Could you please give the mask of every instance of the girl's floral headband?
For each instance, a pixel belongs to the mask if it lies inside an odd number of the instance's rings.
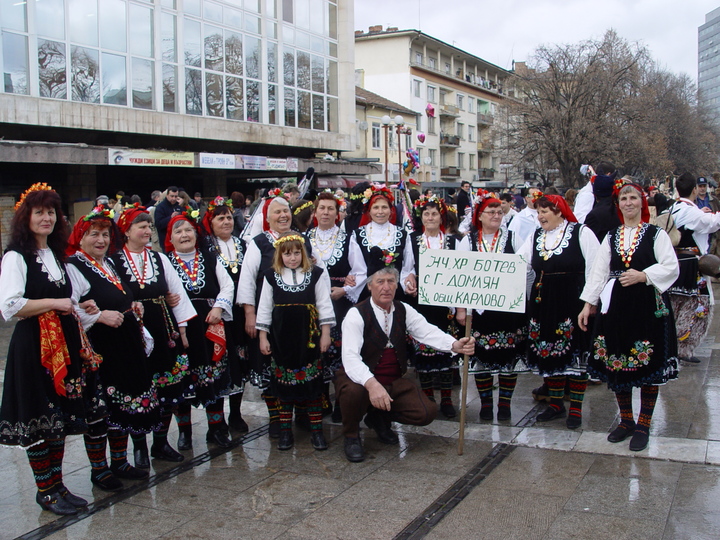
[[[315,205],[311,201],[307,201],[293,211],[293,215],[296,216],[301,212],[306,209]]]
[[[444,200],[436,195],[432,195],[429,197],[423,195],[416,200],[413,204],[416,216],[421,216],[422,212],[428,204],[433,203],[437,205],[441,215],[445,214],[447,210],[447,206]]]
[[[305,239],[301,236],[297,234],[290,234],[277,239],[273,244],[273,248],[277,249],[284,243],[290,241],[299,241],[303,244],[305,243]]]

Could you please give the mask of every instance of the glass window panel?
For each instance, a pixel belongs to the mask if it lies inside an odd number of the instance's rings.
[[[164,7],[172,9],[176,9],[176,1],[174,0],[162,0],[161,5]]]
[[[295,44],[299,47],[310,49],[310,35],[306,33],[301,31],[297,31],[296,34]]]
[[[328,54],[333,57],[337,58],[338,54],[337,49],[337,44],[332,42],[328,42]]]
[[[65,17],[64,16],[64,4],[63,0],[44,0],[35,4],[35,11],[36,27],[38,35],[59,39],[64,39],[65,35],[64,26]]]
[[[65,43],[39,39],[38,42],[38,62],[39,84],[40,97],[63,99],[67,99],[66,47]]]
[[[201,0],[184,0],[183,6],[183,10],[186,14],[200,16],[201,14]]]
[[[129,25],[130,33],[130,49],[132,54],[149,57],[153,57],[153,32],[152,9],[132,4],[130,6],[130,21],[133,23]]]
[[[243,53],[242,34],[229,32],[226,31],[225,46],[225,58],[226,72],[238,75],[243,75]]]
[[[162,68],[163,106],[163,110],[166,112],[177,112],[177,67],[169,64],[163,64]]]
[[[185,60],[185,64],[191,66],[200,67],[202,51],[201,46],[201,26],[199,22],[191,19],[184,19]]]
[[[309,92],[298,91],[298,128],[311,129],[311,96]]]
[[[284,79],[284,84],[290,86],[295,86],[295,52],[292,48],[284,47],[283,71]]]
[[[277,53],[278,47],[277,43],[267,42],[267,54],[268,72],[267,76],[269,82],[277,82]]]
[[[261,44],[259,39],[253,37],[245,36],[245,62],[246,76],[260,79],[260,77]]]
[[[273,22],[266,22],[266,37],[269,38],[273,39],[277,39],[277,23]]]
[[[4,91],[9,93],[20,94],[29,94],[28,81],[28,45],[26,36],[4,32],[2,35],[4,76]]]
[[[223,76],[221,75],[208,73],[206,75],[206,116],[224,117],[224,103],[223,80]]]
[[[102,103],[121,105],[127,105],[126,56],[104,53],[102,55]]]
[[[317,92],[324,93],[326,89],[325,86],[325,68],[324,59],[321,57],[313,55],[311,60],[312,62],[312,91]]]
[[[19,0],[0,0],[0,22],[3,28],[24,32],[27,32],[27,25],[26,6],[27,2]]]
[[[163,12],[161,18],[161,52],[163,61],[176,62],[177,60],[176,33],[176,16],[169,13]]]
[[[99,55],[97,50],[87,48],[78,46],[72,46],[71,50],[72,98],[75,101],[94,103],[99,103],[100,99],[100,75],[98,63],[98,59]]]
[[[310,4],[309,0],[295,0],[295,23],[297,27],[305,29],[310,29]]]
[[[290,23],[294,23],[293,4],[293,0],[283,0],[283,21]]]
[[[324,96],[312,95],[312,103],[313,125],[313,129],[318,130],[325,130],[325,105]]]
[[[327,130],[331,132],[338,132],[338,99],[328,97],[327,100]]]
[[[154,108],[153,92],[154,84],[154,62],[149,60],[133,58],[132,63],[133,108],[150,109]]]
[[[205,68],[216,71],[224,71],[224,59],[223,40],[222,29],[206,25],[205,28],[204,53],[205,59]]]
[[[238,30],[242,29],[242,12],[231,8],[224,8],[224,24],[230,27]]]
[[[101,44],[103,48],[124,52],[127,50],[126,21],[126,3],[121,0],[104,0],[100,5],[100,26]]]
[[[311,47],[310,47],[313,52],[317,52],[322,54],[325,53],[326,46],[325,45],[325,41],[321,38],[315,36],[311,36]]]
[[[186,112],[187,114],[202,115],[202,72],[199,70],[187,68],[185,70],[185,98]]]
[[[288,25],[283,25],[283,39],[286,44],[293,44],[295,39],[295,32],[293,27]]]
[[[227,119],[244,120],[244,96],[243,79],[229,76],[226,79],[226,97]]]
[[[337,39],[338,35],[337,30],[337,6],[330,4],[328,6],[328,17],[327,26],[328,30],[327,35],[332,39]]]
[[[266,14],[268,17],[275,18],[277,17],[277,0],[266,0]]]
[[[81,44],[98,46],[98,30],[97,7],[96,0],[68,0],[69,28],[70,40]]]
[[[242,7],[242,0],[225,0],[226,3],[239,7]]]
[[[310,54],[301,51],[297,51],[297,87],[300,88],[309,90],[310,88],[311,77],[310,68]]]
[[[295,127],[296,123],[296,112],[295,91],[291,89],[286,88],[284,91],[284,125],[290,127]]]
[[[247,121],[254,122],[260,122],[261,118],[261,83],[257,81],[246,81],[246,87]]]
[[[256,13],[260,13],[260,0],[244,0],[244,6],[246,10],[250,10],[256,12]]]
[[[222,22],[222,8],[220,5],[205,1],[204,6],[204,18],[211,21],[218,22]]]
[[[277,111],[277,85],[268,85],[268,111],[269,115],[268,119],[268,123],[274,125],[278,124]]]
[[[324,16],[325,12],[324,8],[326,3],[325,0],[311,0],[310,7],[310,12],[312,15],[310,18],[310,30],[317,34],[324,34],[325,30],[325,25]]]
[[[334,96],[338,96],[338,63],[334,61],[328,61],[327,82],[327,93]]]
[[[245,18],[245,27],[246,31],[258,34],[260,33],[260,19],[254,16],[246,15]]]

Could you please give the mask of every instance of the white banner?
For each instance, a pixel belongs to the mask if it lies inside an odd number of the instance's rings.
[[[202,168],[231,169],[235,169],[236,165],[235,155],[207,153],[199,153],[199,166]]]

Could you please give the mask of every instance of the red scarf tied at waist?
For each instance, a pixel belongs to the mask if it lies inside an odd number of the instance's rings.
[[[41,365],[47,369],[52,377],[56,393],[61,396],[66,396],[67,394],[64,380],[68,372],[67,367],[71,362],[64,334],[58,314],[54,311],[49,311],[38,316],[40,331]]]
[[[205,337],[211,341],[214,346],[212,360],[217,363],[222,359],[226,351],[226,337],[224,323],[225,322],[221,321],[218,323],[209,325],[206,332]]]

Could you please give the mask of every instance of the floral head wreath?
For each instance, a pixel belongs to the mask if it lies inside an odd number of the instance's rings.
[[[310,201],[306,201],[306,202],[297,208],[293,211],[293,215],[296,216],[304,210],[315,205]]]
[[[535,191],[532,196],[532,201],[535,202],[536,202],[541,198],[545,196],[543,192],[539,190]]]
[[[108,253],[112,254],[115,250],[120,249],[121,245],[120,240],[120,233],[118,227],[113,220],[114,216],[114,210],[107,209],[102,206],[96,206],[86,215],[79,218],[72,230],[68,240],[68,244],[66,248],[66,253],[69,257],[81,249],[80,244],[83,238],[94,222],[99,222],[103,219],[110,223],[110,244],[108,247]]]
[[[414,210],[415,215],[419,217],[421,216],[424,209],[428,204],[433,203],[437,205],[440,213],[443,217],[447,211],[447,206],[444,200],[436,195],[427,196],[423,195],[416,200],[413,204]]]
[[[114,219],[114,210],[106,208],[102,206],[96,206],[86,215],[81,219],[86,222],[95,219],[99,218]]]
[[[226,206],[233,210],[233,204],[231,199],[220,196],[216,196],[208,205],[208,212],[213,213],[216,208],[220,206]]]
[[[277,187],[268,191],[267,198],[270,199],[275,198],[280,196],[284,196],[282,189],[278,187]]]
[[[616,178],[613,188],[613,197],[617,210],[617,214],[622,224],[624,224],[624,217],[619,207],[619,198],[620,192],[624,187],[629,186],[633,187],[639,194],[641,199],[641,222],[648,223],[650,222],[650,216],[647,193],[645,191],[640,185],[634,182],[629,178]]]
[[[377,184],[373,183],[370,187],[363,192],[362,196],[362,200],[363,204],[367,206],[373,197],[380,195],[388,199],[389,203],[392,205],[394,202],[394,196],[391,190],[387,187],[381,184]]]
[[[451,212],[456,215],[458,211],[456,207],[452,205],[448,206],[447,207],[448,212]]]
[[[38,191],[51,191],[54,189],[46,183],[42,182],[43,183],[36,183],[32,185],[25,191],[21,194],[20,198],[16,204],[13,209],[17,211],[24,202],[27,195],[33,192]]]
[[[305,245],[305,239],[301,235],[295,234],[288,234],[290,235],[283,236],[278,239],[273,243],[273,248],[277,249],[284,243],[290,241],[297,241],[301,242],[301,244]]]
[[[189,221],[193,222],[193,224],[197,225],[200,214],[199,210],[194,209],[188,205],[181,212],[178,216],[188,220]]]

